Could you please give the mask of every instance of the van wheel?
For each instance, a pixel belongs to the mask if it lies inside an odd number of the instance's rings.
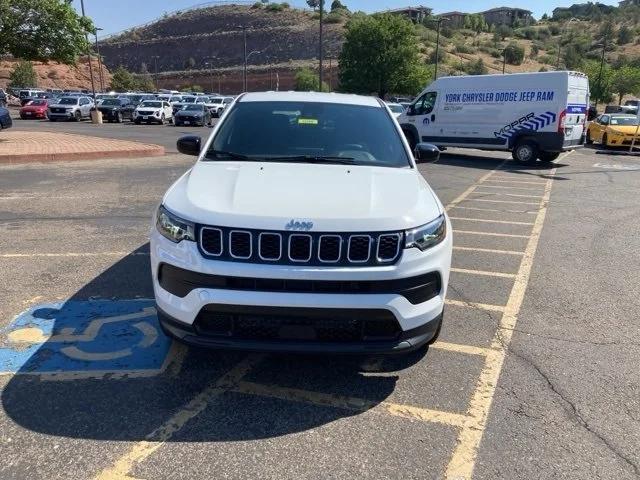
[[[514,148],[512,152],[512,156],[514,160],[524,163],[534,162],[538,156],[538,148],[536,144],[531,141],[524,140],[518,142]]]
[[[552,162],[558,158],[560,154],[560,152],[540,152],[539,157],[539,158],[542,162],[546,162],[548,163]]]
[[[410,131],[405,130],[403,131],[408,142],[410,146],[411,151],[414,152],[417,144],[417,141],[414,134]]]

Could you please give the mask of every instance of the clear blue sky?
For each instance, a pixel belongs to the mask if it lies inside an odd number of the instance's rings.
[[[182,9],[202,3],[205,0],[84,0],[86,14],[92,18],[97,26],[104,29],[103,34],[114,33],[159,18],[163,13]],[[476,12],[499,6],[518,6],[523,8],[532,9],[536,18],[540,18],[544,12],[550,14],[553,8],[560,6],[569,6],[574,3],[580,3],[587,0],[538,0],[533,7],[528,0],[517,3],[506,0],[450,0],[443,2],[420,0],[341,0],[349,9],[369,12],[421,4],[434,8],[434,13],[439,13],[456,10],[466,12]],[[302,7],[306,6],[306,2],[302,0],[289,0],[290,5]],[[618,0],[599,0],[603,4],[617,5]],[[80,0],[73,0],[74,4],[80,11]]]

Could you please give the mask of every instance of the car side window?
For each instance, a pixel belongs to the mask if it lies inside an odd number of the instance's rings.
[[[423,115],[428,114],[432,112],[436,102],[437,94],[436,92],[427,92],[418,99],[414,105],[414,109],[413,110],[415,115]]]
[[[600,117],[600,119],[599,123],[603,125],[608,125],[609,123],[609,117],[608,115],[604,115]]]

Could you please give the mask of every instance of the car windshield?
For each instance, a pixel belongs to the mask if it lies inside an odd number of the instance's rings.
[[[397,113],[402,113],[404,112],[404,108],[401,105],[397,104],[388,105],[389,108],[392,112]]]
[[[248,161],[265,161],[317,163],[328,163],[398,167],[411,166],[400,136],[386,110],[379,107],[333,103],[268,101],[264,102],[239,102],[229,113],[205,156],[205,160],[221,160],[238,159]]]
[[[42,106],[47,105],[47,101],[45,100],[34,100],[30,102],[29,101],[28,105],[37,106]]]
[[[185,97],[182,99],[182,103],[195,103],[196,99],[195,97]]]
[[[104,99],[102,103],[103,106],[117,106],[121,105],[121,101],[118,99]]]
[[[617,117],[613,116],[610,121],[610,125],[629,126],[633,126],[638,125],[638,118],[634,116],[624,117]]]
[[[179,102],[181,101],[181,97],[175,96],[169,99],[170,102]]]
[[[145,101],[139,106],[143,107],[152,108],[161,108],[162,106],[162,102],[158,101]]]
[[[211,98],[210,101],[210,103],[217,104],[222,104],[224,100],[223,98]]]
[[[197,111],[201,112],[204,111],[204,106],[201,104],[191,104],[193,105],[188,105],[183,108],[182,110],[185,111]]]
[[[66,105],[74,105],[78,103],[78,98],[74,97],[66,97],[60,99],[59,104]]]

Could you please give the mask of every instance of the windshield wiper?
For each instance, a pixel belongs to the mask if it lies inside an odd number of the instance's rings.
[[[219,150],[209,150],[205,156],[205,158],[209,158],[211,159],[216,157],[219,155],[225,155],[238,160],[249,161],[261,161],[263,160],[251,157],[246,155],[234,152]]]
[[[352,165],[356,164],[355,159],[351,157],[331,156],[300,155],[296,156],[291,156],[269,157],[266,159],[269,161],[286,160],[294,162],[315,163],[320,164],[324,163],[331,164],[335,164]]]

